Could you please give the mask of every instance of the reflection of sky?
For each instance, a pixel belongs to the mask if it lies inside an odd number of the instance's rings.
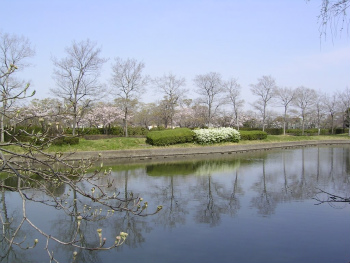
[[[241,157],[239,161],[222,162],[223,168],[216,167],[221,162],[203,162],[205,166],[196,166],[202,172],[200,177],[196,172],[192,175],[148,176],[145,168],[140,167],[134,170],[113,172],[114,186],[121,191],[126,188],[136,194],[141,193],[144,200],[148,201],[150,213],[158,205],[163,205],[163,210],[157,215],[143,218],[128,216],[121,212],[105,221],[90,224],[84,227],[88,240],[96,240],[96,228],[102,228],[107,240],[112,240],[119,231],[127,231],[129,235],[128,243],[116,251],[93,254],[103,262],[114,262],[116,258],[122,262],[218,262],[236,262],[347,262],[350,257],[350,205],[346,205],[344,209],[335,209],[326,204],[315,206],[316,201],[311,199],[314,187],[324,186],[335,193],[339,190],[343,195],[346,188],[349,196],[350,187],[349,176],[345,171],[349,165],[349,147],[341,148],[336,147],[292,149],[284,151],[267,151]],[[67,233],[70,219],[56,213],[54,209],[44,212],[37,209],[37,205],[29,206],[31,218],[47,229],[55,233]],[[7,193],[7,200],[11,201],[8,206],[10,211],[19,208],[11,203],[18,200],[14,193]]]

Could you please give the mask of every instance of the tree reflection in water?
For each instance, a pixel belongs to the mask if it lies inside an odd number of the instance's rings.
[[[327,221],[342,222],[341,218],[329,212],[317,218],[319,225],[324,224],[323,230],[328,233],[318,234],[320,228],[314,229],[315,216],[307,213],[313,209],[318,202],[347,201],[341,203],[346,211],[350,210],[348,205],[350,193],[350,147],[312,147],[306,148],[268,151],[241,155],[208,156],[204,159],[195,159],[181,162],[142,164],[127,168],[114,167],[112,173],[113,181],[112,189],[118,189],[124,199],[138,195],[148,202],[150,211],[154,211],[159,203],[164,207],[159,213],[150,217],[139,217],[127,212],[117,213],[113,216],[97,222],[83,223],[81,227],[81,242],[88,244],[88,240],[96,240],[96,228],[103,228],[107,240],[115,238],[116,233],[121,229],[129,234],[125,245],[107,253],[86,251],[78,254],[77,262],[112,262],[116,258],[123,262],[134,262],[144,258],[151,258],[155,261],[177,262],[179,253],[190,262],[210,262],[215,259],[209,248],[215,249],[223,255],[240,258],[240,262],[260,262],[252,260],[250,253],[236,254],[246,252],[243,240],[250,240],[250,249],[259,255],[261,242],[284,249],[265,251],[261,255],[270,254],[270,262],[278,253],[283,253],[284,262],[302,262],[301,257],[310,259],[311,254],[320,262],[326,262],[327,256],[334,253],[334,248],[328,242],[344,231],[340,232],[336,229],[331,233],[327,231]],[[44,228],[48,228],[65,240],[71,239],[77,223],[76,218],[61,214],[51,209],[46,222],[42,222]],[[297,234],[294,239],[295,227],[292,222],[302,219],[304,225],[310,216],[310,223],[306,227],[314,234],[303,238],[310,239],[315,238],[314,243],[308,243],[308,249],[301,253],[298,249],[300,238]],[[12,193],[1,190],[1,211],[4,222],[10,222],[19,216],[13,205]],[[14,258],[19,262],[36,262],[41,260],[40,251],[36,248],[29,251],[18,250],[11,251],[16,255],[6,259],[2,262],[12,262]],[[272,233],[279,233],[278,225],[268,225],[269,231],[257,226],[275,221],[285,222],[290,230],[288,237],[281,236],[279,240],[271,238]],[[50,247],[57,254],[70,254],[74,252],[71,247]],[[342,245],[350,241],[350,231],[346,230],[345,239],[337,236]],[[14,229],[5,223],[3,230],[9,236]],[[66,194],[68,189],[56,189],[57,197]],[[26,230],[21,236],[35,237],[35,233]],[[342,257],[350,257],[348,246],[343,252]],[[208,245],[208,237],[213,238],[217,235],[214,244]],[[301,205],[307,209],[289,212],[290,208],[296,209]],[[107,178],[101,178],[99,184],[107,184]],[[227,244],[234,244],[241,249],[234,250]],[[313,251],[320,250],[321,242],[325,247],[316,255]],[[268,234],[272,240],[262,239]],[[339,223],[333,223],[331,227],[338,227]],[[347,211],[344,220],[350,217]],[[57,257],[65,262],[66,257]],[[4,251],[3,242],[0,249]],[[297,217],[305,213],[305,217]],[[223,258],[222,262],[230,262]],[[114,193],[106,192],[109,196]],[[256,231],[244,231],[249,229]]]

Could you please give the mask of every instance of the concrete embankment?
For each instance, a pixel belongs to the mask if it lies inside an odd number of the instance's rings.
[[[223,154],[241,153],[251,151],[261,151],[273,149],[282,149],[300,147],[322,146],[333,145],[350,145],[350,140],[322,140],[318,141],[306,141],[290,142],[268,143],[261,143],[241,145],[213,146],[192,147],[186,148],[154,148],[127,150],[119,150],[83,152],[77,152],[73,154],[69,153],[64,153],[64,158],[67,160],[78,160],[98,157],[100,153],[103,160],[116,160],[120,163],[124,163],[148,160],[154,160],[162,158],[176,158],[180,157],[184,158],[197,155]]]

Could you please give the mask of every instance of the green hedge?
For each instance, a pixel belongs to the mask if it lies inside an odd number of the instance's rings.
[[[167,129],[163,126],[156,126],[158,127],[154,127],[149,130],[151,131],[162,131]]]
[[[283,133],[283,129],[281,128],[269,128],[265,129],[266,133],[270,135],[282,135]]]
[[[313,136],[318,135],[318,129],[316,128],[312,128],[314,129],[305,129],[304,131],[304,135],[307,136]],[[302,136],[302,129],[289,129],[285,131],[287,132],[285,133],[290,134],[296,136]],[[326,135],[330,134],[329,130],[327,129],[321,129],[320,132],[321,135]]]
[[[241,140],[262,140],[267,138],[267,133],[262,131],[253,131],[255,130],[249,131],[241,131],[240,129],[239,133],[240,131]]]
[[[115,127],[99,128],[92,127],[90,128],[77,128],[76,130],[76,134],[81,135],[105,135],[103,134],[120,136],[121,137],[125,135],[124,132],[124,128],[120,126],[113,126]],[[129,125],[128,130],[128,135],[133,136],[143,136],[147,135],[148,131],[148,129],[144,127],[138,126],[134,127]],[[73,129],[69,128],[65,130],[66,135],[67,134],[72,134],[72,130]]]
[[[99,128],[94,127],[86,128],[76,128],[76,134],[81,135],[102,135],[106,134],[111,135],[121,136],[121,137],[125,135],[123,127],[119,126],[113,126],[115,127]],[[131,136],[146,136],[149,131],[146,127],[136,126],[137,127],[131,126],[129,127],[128,128],[128,134]],[[11,133],[17,132],[21,129],[29,133],[29,134],[42,132],[42,128],[38,126],[31,126],[27,127],[23,126],[19,126]],[[72,128],[67,128],[64,130],[65,134],[71,135],[72,133]],[[48,133],[51,135],[55,135],[55,133]],[[163,128],[158,128],[161,129]]]
[[[147,128],[138,126],[136,127],[128,127],[128,135],[133,136],[138,136],[143,135],[143,136],[147,135],[149,131],[148,130]]]
[[[90,127],[92,128],[77,128],[75,129],[75,133],[79,135],[93,135],[104,134],[104,129],[102,128]],[[65,130],[65,134],[72,134],[72,128],[68,128],[66,129]]]
[[[349,129],[345,128],[347,129],[339,128],[335,128],[334,130],[334,134],[339,134],[348,133],[349,131]],[[331,133],[331,129],[330,128],[329,133]]]
[[[56,139],[52,142],[52,145],[56,145],[60,146],[65,145],[74,145],[79,144],[79,138],[77,137],[60,137]]]
[[[8,137],[8,141],[13,141],[11,142],[19,141],[23,143],[35,144],[36,145],[41,145],[47,142],[50,138],[51,137],[39,137],[24,135],[16,135],[13,137]],[[79,144],[79,138],[77,137],[59,137],[49,143],[51,143],[53,145],[60,145],[58,146],[65,145],[74,145]]]
[[[194,136],[193,131],[187,128],[180,128],[176,129],[159,131],[152,131],[148,133],[146,139],[146,143],[156,146],[163,146],[175,144],[193,142],[193,138]]]

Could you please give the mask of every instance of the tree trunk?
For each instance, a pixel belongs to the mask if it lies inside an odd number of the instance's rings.
[[[3,100],[2,105],[3,109],[2,109],[0,122],[1,122],[0,126],[1,132],[1,137],[0,141],[3,142],[5,141],[4,135],[5,133],[4,126],[5,126],[4,124],[6,111],[7,103],[6,97],[4,94],[2,97]]]
[[[348,123],[348,136],[350,136],[350,115],[349,117],[350,113],[350,110],[348,109],[347,117]]]
[[[304,115],[302,118],[302,134],[304,137]]]
[[[0,119],[1,125],[1,142],[3,143],[5,141],[4,138],[4,115],[5,114],[1,113],[1,121]]]
[[[331,115],[331,132],[332,136],[334,133],[334,117],[335,116]]]
[[[283,130],[283,134],[286,135],[286,122],[287,108],[285,107],[284,117]]]
[[[266,112],[266,104],[264,104],[263,113],[263,122],[262,127],[263,125],[262,129],[263,133],[265,130],[265,126]]]
[[[123,120],[124,124],[124,127],[125,137],[128,137],[128,129],[127,120],[125,119]]]
[[[75,132],[76,128],[76,123],[77,117],[75,113],[73,116],[73,120],[72,135],[75,136],[76,134]]]

